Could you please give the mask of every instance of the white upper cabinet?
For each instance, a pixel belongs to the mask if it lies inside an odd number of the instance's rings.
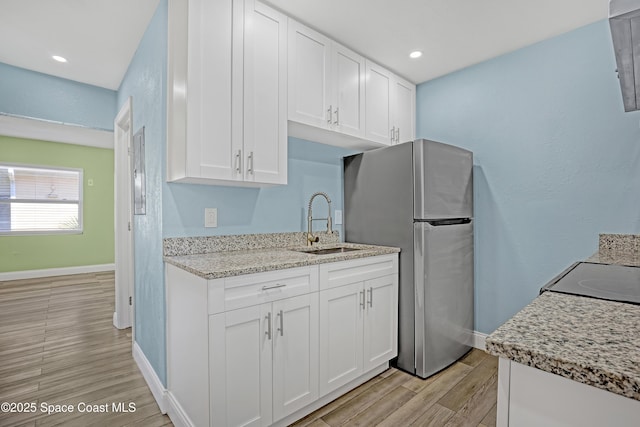
[[[285,16],[255,0],[222,0],[213,2],[204,0],[169,0],[168,100],[167,113],[167,181],[209,184],[256,186],[267,184],[287,184],[287,134],[286,128],[287,70],[287,20]]]
[[[289,135],[327,144],[358,149],[370,149],[413,139],[415,117],[415,86],[323,35],[289,18],[288,103]]]
[[[287,184],[287,105],[286,101],[287,87],[287,17],[255,0],[245,0],[244,89],[244,181],[271,184]]]
[[[392,83],[392,106],[391,110],[392,120],[392,130],[394,133],[394,144],[415,140],[415,120],[416,114],[415,110],[416,98],[416,86],[399,77],[394,76]]]
[[[391,129],[391,110],[392,74],[387,70],[370,61],[367,60],[366,65],[366,138],[384,145],[391,145],[392,140]]]
[[[386,145],[391,145],[409,141],[415,139],[415,85],[410,83],[371,61],[367,61],[366,67],[366,137],[371,140]]]
[[[288,52],[289,56],[288,67],[289,80],[288,91],[288,111],[289,119],[326,129],[330,128],[329,107],[332,95],[330,88],[331,58],[331,40],[295,21],[290,19],[289,23]]]
[[[321,34],[291,19],[289,25],[289,134],[315,141],[338,145],[341,141],[350,147],[348,136],[357,144],[362,144],[364,136],[365,110],[365,58]],[[317,129],[330,132],[319,133]]]
[[[342,133],[358,137],[364,137],[365,109],[365,75],[364,71],[365,59],[359,55],[343,46],[333,43],[332,63],[333,75],[332,83],[333,101],[333,114],[329,114],[333,122],[334,129]]]
[[[289,119],[301,123],[328,130],[332,130],[359,137],[364,136],[364,58],[343,46],[336,43],[319,33],[295,21],[289,19]]]

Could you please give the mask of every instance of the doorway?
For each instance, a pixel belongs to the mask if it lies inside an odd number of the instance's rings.
[[[129,97],[114,120],[114,156],[115,166],[114,170],[115,210],[114,214],[115,222],[115,309],[113,317],[113,323],[116,328],[121,329],[132,327],[132,336],[134,332],[133,324],[134,316],[134,278],[133,221],[132,168],[131,158],[132,138],[132,98]]]

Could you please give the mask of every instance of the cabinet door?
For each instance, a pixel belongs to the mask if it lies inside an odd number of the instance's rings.
[[[318,293],[314,293],[273,302],[273,420],[277,421],[315,401],[318,397]]]
[[[289,18],[288,53],[288,73],[289,77],[288,92],[288,118],[294,121],[326,129],[330,126],[330,115],[329,111],[332,95],[330,91],[331,55],[331,40],[317,32]]]
[[[393,121],[392,129],[394,125],[396,134],[394,143],[400,143],[415,140],[415,85],[396,76],[393,80],[393,89],[392,93],[393,97],[392,107]]]
[[[365,61],[363,57],[334,42],[332,59],[333,69],[332,78],[333,88],[333,128],[339,132],[363,138],[365,127]]]
[[[272,424],[272,344],[273,332],[270,312],[271,304],[259,305],[210,316],[210,372],[211,426],[266,426]]]
[[[364,293],[362,281],[352,284],[326,290],[320,292],[320,395],[322,396],[338,388],[356,378],[363,372],[363,331]]]
[[[237,120],[242,118],[231,111],[233,70],[242,68],[242,59],[232,63],[234,44],[232,30],[238,21],[232,10],[240,0],[224,0],[213,2],[202,0],[177,0],[169,2],[168,39],[168,53],[167,78],[169,83],[167,98],[167,180],[173,181],[200,182],[204,179],[216,179],[231,180],[242,179],[241,175],[236,174],[235,151],[232,128]]]
[[[271,184],[286,184],[287,180],[287,22],[286,16],[256,0],[245,0],[244,64],[244,181]]]
[[[366,297],[366,312],[364,322],[364,371],[370,370],[384,363],[397,356],[398,288],[397,275],[389,275],[364,282]]]
[[[391,130],[392,126],[391,121],[391,102],[392,76],[389,71],[367,60],[366,63],[366,138],[386,145],[390,145],[392,140]]]
[[[232,141],[232,113],[230,108],[232,99],[232,0],[225,0],[213,2],[202,0],[188,0],[188,11],[187,112],[186,128],[187,138],[187,169],[190,176],[203,178],[232,180],[242,178],[235,173],[235,157]]]

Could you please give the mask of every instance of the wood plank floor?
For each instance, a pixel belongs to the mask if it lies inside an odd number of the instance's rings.
[[[136,426],[163,426],[172,425],[168,417],[161,413],[132,357],[131,331],[114,329],[112,322],[114,307],[115,289],[113,272],[0,282],[0,402],[36,403],[35,412],[11,413],[0,412],[0,426]],[[74,413],[59,412],[49,415],[41,410],[42,403],[50,405],[74,405]],[[80,402],[91,405],[108,405],[98,409],[108,408],[109,412],[95,413],[78,412]],[[111,403],[135,403],[135,412],[114,413]]]
[[[390,369],[297,422],[294,427],[380,426],[389,427],[430,426],[470,426],[491,427],[496,425],[497,378],[497,358],[489,355],[482,351],[474,349],[459,361],[427,380],[423,380],[396,369]]]
[[[37,411],[33,413],[0,413],[0,426],[140,426],[149,427],[172,426],[170,419],[161,413],[131,355],[131,330],[118,330],[111,325],[114,306],[114,272],[101,273],[0,282],[0,402],[36,402]],[[422,380],[395,369],[390,369],[294,424],[298,427],[377,426],[397,427],[416,426],[496,426],[497,359],[479,350],[474,350],[457,363],[427,380]],[[135,403],[136,411],[132,413],[57,413],[49,415],[40,411],[41,404],[77,406],[81,402],[96,405],[115,402]]]

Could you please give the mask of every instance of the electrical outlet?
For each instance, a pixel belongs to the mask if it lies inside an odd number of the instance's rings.
[[[343,222],[343,214],[342,210],[335,210],[334,213],[334,223],[337,225],[341,225]]]
[[[216,228],[217,226],[217,208],[205,208],[205,222],[204,226],[207,228]]]

